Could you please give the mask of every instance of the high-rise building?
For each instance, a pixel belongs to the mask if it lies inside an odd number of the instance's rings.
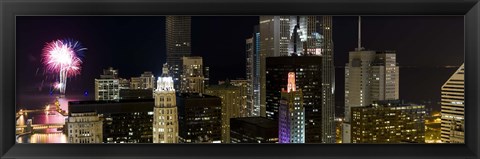
[[[180,93],[176,98],[178,110],[179,124],[179,142],[184,143],[221,143],[221,112],[221,99],[218,97],[206,95],[195,93]]]
[[[371,105],[374,101],[385,100],[395,100],[399,99],[399,68],[396,62],[396,55],[395,51],[378,51],[366,50],[361,47],[361,23],[359,18],[359,41],[358,46],[355,51],[349,52],[349,60],[345,67],[345,117],[342,130],[342,143],[351,143],[351,109],[354,107],[359,107]]]
[[[326,88],[332,91],[334,90],[333,46],[332,37],[332,16],[260,16],[260,61],[260,77],[261,115],[266,117],[265,110],[266,97],[265,68],[265,57],[286,56],[291,56],[292,54],[301,55],[310,55],[325,56],[323,69],[325,69],[326,79],[322,82]],[[325,105],[334,105],[334,100],[333,93],[323,95],[330,100],[325,100]]]
[[[172,73],[175,86],[175,89],[180,90],[180,85],[181,77],[183,69],[182,68],[182,57],[191,55],[191,16],[166,16],[166,47],[167,63],[171,68],[171,73]]]
[[[465,101],[464,78],[465,74],[464,63],[458,69],[444,84],[441,89],[441,139],[443,143],[464,143],[464,134],[465,106],[464,108]]]
[[[222,143],[230,143],[230,119],[232,118],[245,117],[241,115],[245,109],[242,108],[245,106],[246,100],[242,93],[242,87],[232,85],[228,79],[225,83],[218,85],[212,85],[205,90],[205,94],[213,96],[221,97],[221,115],[222,113],[221,119],[222,123],[221,127],[222,131]]]
[[[330,140],[322,140],[324,134],[329,137],[333,137],[333,144],[335,141],[335,126],[334,115],[333,106],[329,107],[323,107],[322,104],[322,68],[322,56],[283,56],[281,57],[270,57],[266,58],[266,71],[267,113],[267,118],[274,120],[278,120],[278,115],[281,96],[281,91],[276,91],[287,87],[287,78],[285,78],[289,72],[295,72],[297,89],[302,89],[303,99],[303,106],[305,110],[305,143],[330,143]],[[327,127],[333,127],[333,131],[326,129],[322,129],[323,125],[327,125]]]
[[[237,79],[233,80],[230,80],[230,84],[232,85],[240,88],[240,98],[241,96],[240,105],[240,116],[243,117],[247,117],[251,115],[251,107],[248,107],[248,103],[247,101],[249,92],[248,91],[249,81],[242,79]]]
[[[259,27],[258,25],[254,27],[254,32],[251,38],[246,39],[246,78],[248,82],[247,106],[249,113],[250,111],[250,116],[260,116],[260,36]]]
[[[96,112],[86,112],[84,113],[71,113],[67,120],[66,125],[67,132],[68,138],[68,143],[102,143],[103,139],[102,122]]]
[[[205,86],[204,82],[203,67],[203,62],[202,57],[195,56],[193,57],[183,57],[182,60],[182,67],[183,69],[181,77],[181,88],[180,92],[185,93],[204,93]]]
[[[278,123],[279,132],[278,138],[279,136],[279,143],[305,143],[305,111],[303,105],[303,99],[302,90],[300,89],[297,90],[295,82],[295,72],[288,72],[288,80],[287,89],[283,88],[282,87],[280,104],[278,116],[279,116]]]
[[[111,66],[109,69],[105,69],[103,70],[104,74],[100,75],[100,79],[95,79],[95,100],[99,101],[110,100],[117,100],[121,97],[119,97],[119,93],[120,81],[118,77],[118,70],[114,70]]]
[[[153,124],[153,143],[178,143],[178,118],[176,102],[176,97],[173,80],[169,75],[169,69],[167,64],[164,64],[163,68],[163,72],[162,76],[158,79],[157,83],[157,87],[154,93],[155,97],[155,102]]]
[[[267,96],[266,69],[266,58],[278,56],[322,56],[322,79],[319,80],[323,91],[319,92],[322,99],[321,106],[323,110],[322,113],[326,120],[334,120],[334,116],[330,116],[335,112],[334,95],[335,87],[333,57],[332,26],[332,16],[260,16],[260,109],[260,115],[268,117],[267,110]],[[306,141],[312,143],[335,143],[335,124],[324,123],[321,125],[322,135],[316,135],[312,138],[307,137]]]
[[[132,77],[131,80],[131,89],[149,89],[153,90],[155,87],[155,82],[154,84],[155,79],[154,74],[153,76],[152,72],[146,71],[139,77]]]
[[[263,117],[244,117],[242,118],[233,118],[230,120],[231,130],[230,128],[231,143],[278,143],[278,123],[274,120],[270,120]]]
[[[404,104],[397,100],[395,101],[376,101],[368,106],[356,107],[352,107],[351,122],[352,129],[351,138],[351,143],[425,143],[425,105],[408,104]]]
[[[68,104],[68,111],[70,115],[74,113],[95,112],[99,115],[103,124],[103,143],[152,143],[152,126],[154,111],[153,113],[154,103],[154,99],[137,99],[135,100],[102,101],[70,101]]]

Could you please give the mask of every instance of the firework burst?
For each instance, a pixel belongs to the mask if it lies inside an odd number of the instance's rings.
[[[80,74],[82,61],[83,53],[86,49],[77,41],[70,39],[65,39],[61,40],[56,40],[46,44],[43,50],[43,63],[45,66],[46,70],[52,73],[59,73],[59,82],[56,86],[60,91],[61,94],[65,94],[65,91],[67,83],[67,78],[75,76]]]

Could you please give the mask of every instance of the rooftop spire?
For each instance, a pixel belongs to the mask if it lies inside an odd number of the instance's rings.
[[[361,50],[361,16],[358,16],[358,44],[357,49],[360,50]]]
[[[359,51],[363,50],[362,46],[361,45],[361,16],[358,16],[358,45],[356,50]]]
[[[162,71],[162,76],[165,77],[169,75],[169,70],[168,65],[166,62],[163,66],[163,71],[162,69],[163,73]]]

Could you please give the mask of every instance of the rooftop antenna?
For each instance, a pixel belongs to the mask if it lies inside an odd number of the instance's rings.
[[[360,51],[364,49],[361,47],[361,16],[358,16],[358,42],[357,51]]]

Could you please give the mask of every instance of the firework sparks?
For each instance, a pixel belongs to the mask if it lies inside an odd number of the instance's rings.
[[[67,39],[62,40],[56,40],[46,44],[43,50],[43,62],[45,66],[46,70],[52,73],[59,73],[59,83],[55,85],[60,91],[61,94],[65,94],[65,91],[67,83],[67,78],[75,76],[80,74],[81,69],[81,65],[83,62],[81,58],[83,56],[83,52],[87,48],[83,48],[79,42],[73,40]]]

